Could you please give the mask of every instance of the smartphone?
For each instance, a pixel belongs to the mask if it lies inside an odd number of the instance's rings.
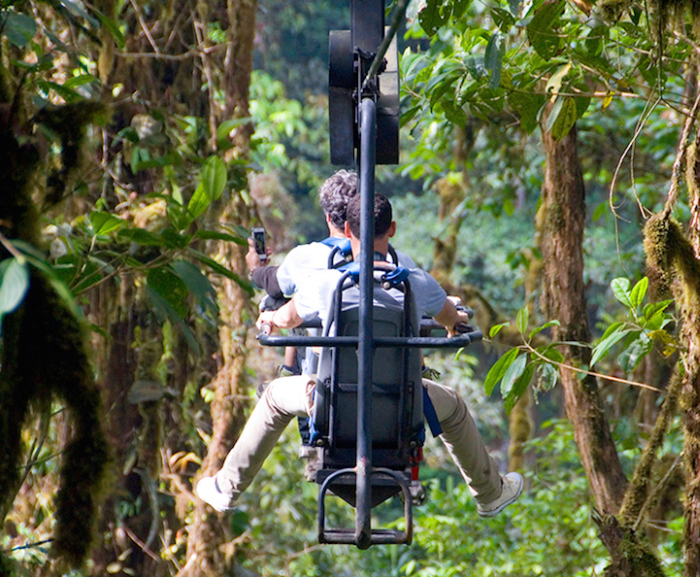
[[[264,228],[260,227],[254,227],[251,231],[254,242],[256,252],[259,256],[261,261],[264,262],[267,260],[266,239],[266,233]]]

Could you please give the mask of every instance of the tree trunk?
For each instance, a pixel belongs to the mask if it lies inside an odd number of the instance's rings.
[[[237,400],[246,390],[245,368],[247,354],[244,315],[248,300],[242,288],[226,278],[217,288],[219,300],[221,321],[219,370],[213,382],[215,397],[211,410],[213,432],[207,455],[203,462],[200,476],[212,475],[220,467],[227,453],[235,442],[244,422],[241,403]],[[230,44],[226,55],[223,92],[226,96],[226,107],[222,112],[224,118],[242,118],[248,115],[249,92],[257,2],[249,0],[229,0],[227,6],[229,25],[226,33]],[[195,577],[226,574],[232,569],[233,560],[224,547],[228,536],[228,525],[220,515],[212,514],[209,507],[198,501],[195,503],[194,524],[189,528],[186,565],[178,573],[178,577]],[[217,217],[221,224],[249,227],[251,208],[236,191]],[[240,246],[229,243],[217,243],[213,259],[224,263],[242,278],[246,276],[245,251]],[[231,156],[244,159],[248,154],[252,125],[234,133]],[[245,182],[245,174],[233,163],[228,180],[236,183]]]
[[[544,308],[548,318],[559,320],[561,326],[553,329],[554,339],[559,341],[589,343],[590,336],[584,292],[583,273],[584,267],[582,246],[585,217],[585,195],[577,151],[576,132],[574,127],[569,134],[557,143],[548,132],[543,130],[546,162],[541,211],[543,228],[541,246],[544,265]],[[627,483],[618,456],[595,378],[562,368],[561,372],[567,414],[573,425],[575,437],[598,509],[605,514],[615,514],[619,510]],[[562,351],[568,365],[587,365],[590,359],[590,348],[566,345]]]

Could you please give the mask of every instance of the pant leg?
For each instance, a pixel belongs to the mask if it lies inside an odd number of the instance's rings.
[[[249,486],[279,439],[289,422],[296,416],[306,417],[310,414],[313,396],[314,380],[307,375],[276,378],[265,390],[255,407],[234,447],[229,452],[222,467],[216,474],[217,484],[223,493],[231,495],[234,501]]]
[[[443,432],[440,436],[447,449],[468,485],[476,500],[481,503],[488,503],[498,498],[501,493],[501,481],[497,465],[488,452],[472,417],[464,401],[455,390],[424,378],[423,384],[434,407]]]

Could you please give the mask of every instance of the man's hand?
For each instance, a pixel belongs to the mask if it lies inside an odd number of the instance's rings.
[[[260,313],[260,314],[256,322],[256,325],[260,331],[265,334],[271,334],[275,326],[273,322],[274,315],[276,311],[264,311]]]
[[[293,328],[301,324],[303,320],[297,313],[295,304],[293,299],[278,309],[273,311],[265,311],[261,312],[256,322],[256,326],[263,332],[267,334],[271,333],[276,328]]]
[[[268,263],[269,259],[264,263],[261,261],[260,256],[255,249],[255,243],[252,238],[248,238],[247,241],[249,246],[249,250],[246,254],[245,259],[250,274],[256,269]],[[271,249],[267,248],[268,258],[271,254]]]
[[[456,326],[462,323],[468,324],[470,320],[469,316],[466,311],[458,310],[452,297],[447,297],[443,308],[438,315],[435,315],[434,319],[446,328],[448,337],[454,337],[457,333]]]

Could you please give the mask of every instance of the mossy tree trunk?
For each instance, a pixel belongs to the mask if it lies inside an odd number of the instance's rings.
[[[588,322],[583,277],[584,266],[582,245],[585,220],[585,191],[577,152],[576,131],[574,127],[569,134],[560,141],[555,141],[549,132],[544,129],[545,171],[541,211],[542,228],[541,249],[544,266],[544,282],[543,301],[546,317],[560,321],[560,327],[553,327],[553,338],[559,341],[584,343],[584,347],[567,345],[561,348],[567,364],[574,366],[588,365],[591,350],[585,346],[591,339]],[[561,372],[567,414],[573,425],[575,436],[598,509],[604,514],[615,514],[619,510],[627,483],[610,431],[609,424],[595,378],[562,367]]]
[[[215,399],[211,407],[212,435],[207,454],[202,465],[200,476],[211,475],[220,467],[227,453],[235,442],[244,422],[240,399],[248,390],[245,376],[247,328],[244,318],[249,315],[249,298],[242,288],[225,278],[217,287],[222,325],[220,332],[220,355],[218,359],[218,371],[212,383]],[[226,96],[225,106],[218,114],[219,118],[244,118],[248,116],[249,91],[251,75],[257,4],[256,0],[228,0],[226,7],[228,26],[226,31],[229,45],[224,62],[223,92]],[[214,514],[209,506],[197,500],[195,504],[194,523],[189,527],[186,565],[178,573],[178,577],[222,575],[231,571],[234,565],[229,550],[225,545],[230,536],[229,525],[221,515]],[[221,204],[216,217],[221,224],[249,226],[252,207],[244,201],[244,197],[235,191]],[[252,127],[246,124],[232,135],[234,147],[227,155],[230,162],[229,182],[245,184],[245,171],[234,161],[247,158]],[[217,243],[212,249],[212,257],[242,277],[246,276],[245,251],[242,247],[228,243]]]

